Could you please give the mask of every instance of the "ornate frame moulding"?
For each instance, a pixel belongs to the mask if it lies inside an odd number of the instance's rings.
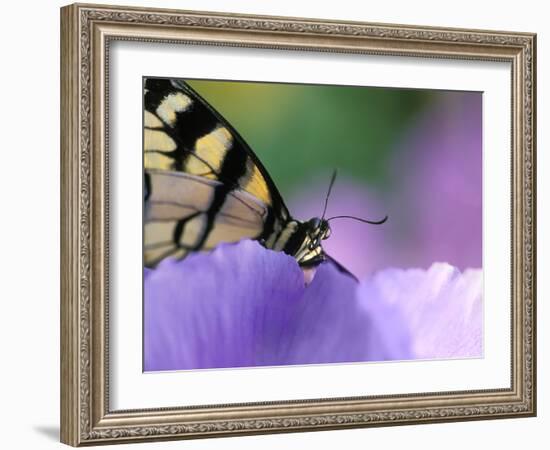
[[[62,128],[61,161],[62,204],[61,295],[61,440],[72,446],[145,440],[206,437],[465,420],[531,416],[536,412],[535,246],[536,242],[535,181],[535,68],[536,38],[534,34],[318,20],[76,4],[61,8],[61,123]],[[113,40],[128,40],[261,48],[369,54],[510,62],[512,69],[511,99],[512,103],[512,210],[511,387],[506,389],[309,400],[298,400],[247,404],[168,408],[152,410],[112,411],[109,406],[108,261],[108,155],[107,140],[108,126],[107,93],[109,46]]]

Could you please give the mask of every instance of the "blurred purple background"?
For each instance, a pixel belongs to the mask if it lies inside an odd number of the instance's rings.
[[[481,93],[446,92],[419,116],[401,136],[393,155],[384,168],[388,182],[383,191],[347,176],[345,172],[339,174],[330,199],[327,216],[346,214],[373,220],[389,215],[389,221],[379,226],[368,225],[350,220],[331,221],[332,235],[323,245],[327,252],[361,279],[382,268],[429,268],[433,262],[444,262],[461,269],[482,267],[482,97]],[[315,179],[288,199],[289,208],[298,218],[305,219],[320,215],[330,174]]]

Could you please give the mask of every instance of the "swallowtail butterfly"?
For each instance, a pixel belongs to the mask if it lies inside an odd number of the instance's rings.
[[[144,82],[144,201],[145,205],[144,258],[146,267],[152,267],[165,257],[183,258],[190,252],[213,249],[220,242],[234,242],[247,238],[257,240],[269,249],[284,252],[294,257],[302,267],[312,267],[329,258],[323,250],[320,242],[330,236],[329,218],[313,218],[305,222],[293,219],[271,177],[258,158],[235,129],[209,104],[182,79],[146,78]],[[333,260],[341,270],[346,270]]]

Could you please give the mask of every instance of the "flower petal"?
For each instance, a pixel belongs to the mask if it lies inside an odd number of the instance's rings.
[[[145,280],[144,337],[145,371],[226,367],[234,367],[285,364],[284,353],[280,343],[282,337],[287,330],[305,289],[303,274],[295,260],[281,252],[268,251],[254,241],[243,241],[235,245],[222,245],[210,253],[196,253],[181,261],[165,260]]]
[[[165,260],[154,270],[147,273],[145,280],[144,339],[145,371],[190,369],[372,361],[386,359],[402,359],[409,355],[408,342],[395,340],[395,336],[380,334],[380,328],[356,296],[357,282],[330,263],[323,264],[317,270],[312,282],[306,287],[303,273],[294,259],[282,253],[265,249],[255,241],[242,241],[237,244],[222,245],[210,253],[199,253],[191,255],[183,261]]]
[[[387,269],[358,284],[354,279],[342,273],[330,262],[318,267],[312,282],[306,287],[303,273],[294,259],[282,253],[267,250],[254,241],[242,241],[237,244],[226,244],[209,253],[196,253],[182,261],[165,260],[155,270],[147,272],[145,282],[144,366],[146,371],[332,363],[435,358],[480,356],[482,337],[481,270],[468,270],[463,274],[448,264],[434,264],[428,271]]]
[[[385,327],[378,323],[382,317],[365,307],[357,297],[357,284],[354,279],[342,273],[332,263],[325,263],[319,267],[312,282],[306,291],[303,300],[303,309],[297,325],[296,333],[292,340],[288,363],[299,364],[376,361],[398,359],[405,359],[410,357],[408,342],[400,336],[383,332]],[[383,319],[389,322],[395,320],[394,325],[398,330],[404,327],[400,317],[393,315]],[[376,304],[382,304],[376,299],[370,299]]]
[[[406,318],[407,330],[401,330],[410,336],[414,359],[462,357],[480,357],[482,353],[482,271],[469,269],[462,273],[454,267],[444,263],[435,263],[427,271],[419,269],[388,269],[379,272],[369,279],[361,283],[359,293],[367,305],[369,296],[383,300],[384,304],[376,306],[380,311],[373,310],[373,316],[378,317],[381,324],[386,323],[391,329],[396,320],[388,320],[384,307],[393,308]]]

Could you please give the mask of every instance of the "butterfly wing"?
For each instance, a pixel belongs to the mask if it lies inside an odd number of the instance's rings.
[[[266,170],[245,141],[227,121],[182,80],[146,78],[144,88],[144,105],[145,259],[146,266],[153,266],[166,256],[184,257],[189,251],[207,250],[222,242],[234,242],[244,238],[258,239],[264,241],[279,233],[291,218],[278,191]]]
[[[257,238],[263,228],[269,209],[265,204],[245,191],[234,189],[225,198],[223,204],[216,210],[215,219],[210,229],[208,223],[213,198],[217,189],[222,185],[219,181],[204,178],[182,172],[165,171],[152,169],[147,172],[149,194],[145,210],[145,258],[147,265],[151,266],[167,256],[184,257],[190,251],[211,249],[221,242],[233,242],[245,238]]]

